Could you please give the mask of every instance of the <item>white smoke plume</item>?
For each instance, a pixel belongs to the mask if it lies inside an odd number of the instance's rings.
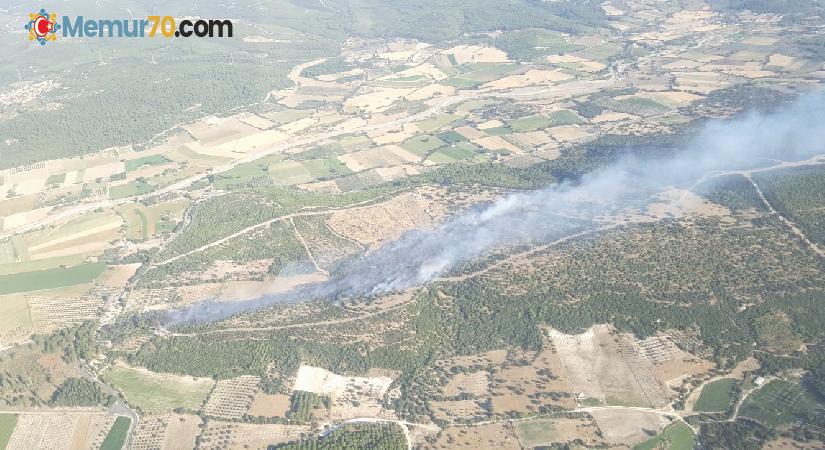
[[[594,218],[634,206],[645,206],[655,194],[673,186],[690,186],[709,174],[771,164],[772,160],[795,161],[825,153],[825,94],[810,93],[773,113],[751,113],[735,119],[709,122],[676,156],[658,159],[627,158],[617,163],[589,174],[574,182],[565,182],[538,190],[511,194],[491,204],[476,208],[452,218],[433,230],[409,232],[392,242],[347,264],[330,281],[300,287],[288,293],[237,302],[208,301],[180,310],[168,311],[162,321],[166,324],[207,322],[222,319],[238,313],[263,308],[277,303],[310,299],[366,296],[422,285],[502,246],[527,245],[551,241],[597,227]]]

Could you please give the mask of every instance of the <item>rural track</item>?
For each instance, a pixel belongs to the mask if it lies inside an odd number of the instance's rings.
[[[752,185],[763,203],[768,209],[771,214],[775,216],[794,234],[804,242],[810,249],[821,257],[825,257],[825,251],[807,237],[797,224],[793,222],[777,211],[769,201],[758,184],[750,174],[744,176]]]
[[[352,211],[366,208],[374,206],[374,203],[409,189],[405,188],[389,192],[375,198],[341,207],[321,208],[315,208],[311,211],[302,211],[288,214],[271,219],[252,225],[232,234],[211,242],[189,251],[175,256],[164,261],[153,264],[152,267],[160,267],[176,260],[221,244],[232,239],[243,235],[260,228],[265,227],[274,223],[285,220],[290,221],[297,217],[308,217],[328,214],[336,212]]]
[[[776,160],[777,164],[769,166],[746,170],[736,170],[720,171],[705,175],[688,188],[687,191],[691,191],[704,182],[717,177],[732,175],[738,175],[743,177],[752,185],[761,201],[768,210],[769,214],[775,216],[798,238],[816,254],[821,257],[825,258],[825,249],[823,249],[809,238],[799,227],[799,226],[784,215],[777,211],[767,198],[759,185],[753,177],[754,174],[774,171],[789,168],[812,166],[825,165],[825,154],[819,154],[805,160],[797,161],[786,161]]]

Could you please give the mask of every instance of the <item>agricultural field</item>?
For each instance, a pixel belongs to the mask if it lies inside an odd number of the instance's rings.
[[[693,411],[706,412],[722,412],[726,411],[734,400],[733,396],[736,392],[736,380],[730,379],[721,379],[707,384],[703,387],[699,398],[693,407]]]
[[[126,366],[115,366],[105,372],[103,376],[105,381],[115,386],[123,392],[129,402],[144,411],[151,412],[161,412],[170,411],[176,408],[182,408],[196,411],[200,410],[213,386],[214,382],[212,380],[155,373],[142,369],[131,368]]]
[[[250,407],[254,398],[255,390],[260,381],[260,377],[250,376],[243,376],[234,379],[218,381],[212,391],[203,409],[203,413],[209,416],[213,416],[230,419],[234,418],[239,419],[246,414]]]
[[[600,431],[593,419],[588,416],[578,418],[572,417],[562,417],[550,419],[536,419],[517,423],[514,427],[520,443],[526,447],[534,447],[547,446],[570,443],[577,440],[587,445],[604,445],[600,437]]]
[[[0,336],[10,336],[22,332],[32,326],[31,314],[27,299],[22,295],[11,295],[0,297]]]
[[[75,413],[30,414],[19,414],[13,433],[9,430],[10,439],[0,443],[2,448],[58,448],[62,449],[79,448],[107,448],[118,449],[122,448],[128,427],[129,419],[118,417],[117,420],[126,420],[126,427],[119,430],[120,442],[118,446],[107,446],[107,435],[111,433],[112,426],[116,421],[116,417],[99,411],[83,411]]]
[[[692,430],[685,424],[681,422],[677,422],[670,425],[663,430],[658,436],[634,446],[634,450],[650,450],[657,449],[680,450],[690,450],[695,448],[696,444],[696,438]]]
[[[748,396],[740,407],[740,415],[757,421],[766,426],[773,427],[794,422],[803,422],[812,420],[817,410],[823,407],[812,394],[798,384],[782,380],[773,380]]]
[[[237,448],[264,448],[268,446],[282,444],[298,440],[310,432],[310,427],[306,425],[260,424],[253,424],[226,422],[211,420],[201,434],[200,439],[201,446],[206,449]]]
[[[26,5],[0,7],[0,48],[7,54],[0,75],[0,406],[0,448],[211,449],[282,448],[655,448],[822,447],[825,265],[825,189],[821,86],[825,80],[822,38],[825,8],[813,1],[464,1],[292,0],[232,1],[233,39],[176,40],[176,52],[163,43],[93,41],[88,49],[60,41],[34,49],[22,38]],[[226,4],[167,4],[171,17],[220,17]],[[147,2],[116,6],[99,1],[93,7],[108,16],[152,14]]]
[[[107,434],[101,445],[101,450],[119,450],[123,448],[126,442],[128,432],[131,425],[131,419],[124,417],[118,417]]]
[[[71,267],[42,270],[4,275],[0,275],[0,295],[22,292],[26,292],[65,287],[87,283],[93,280],[103,273],[106,267],[104,263],[87,263]]]
[[[185,210],[189,204],[187,200],[181,199],[148,207],[139,203],[130,203],[117,208],[117,212],[122,218],[126,229],[125,234],[127,239],[136,242],[142,242],[156,237],[170,234],[182,219]]]
[[[0,449],[5,450],[15,428],[17,421],[18,416],[14,414],[0,414]]]

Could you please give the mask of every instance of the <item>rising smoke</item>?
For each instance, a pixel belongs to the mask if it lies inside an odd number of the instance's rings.
[[[772,164],[777,160],[788,161],[802,160],[825,152],[825,94],[811,93],[773,113],[765,114],[752,113],[732,120],[709,122],[675,158],[644,160],[629,158],[589,174],[574,183],[562,183],[538,190],[512,194],[485,206],[476,208],[452,218],[433,230],[408,232],[396,240],[345,265],[329,281],[301,286],[289,292],[245,301],[227,302],[207,301],[184,309],[167,311],[162,321],[165,325],[214,321],[242,312],[259,309],[278,303],[311,299],[367,296],[421,285],[446,274],[467,262],[501,247],[549,242],[598,228],[600,218],[628,208],[645,206],[659,192],[671,186],[689,187],[708,175]]]

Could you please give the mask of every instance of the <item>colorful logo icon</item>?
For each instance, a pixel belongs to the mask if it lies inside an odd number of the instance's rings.
[[[49,14],[46,13],[45,9],[41,9],[39,13],[31,13],[29,16],[29,22],[24,26],[29,32],[28,38],[32,41],[37,40],[41,45],[45,45],[46,41],[53,41],[57,39],[56,31],[62,27],[55,22],[57,17],[55,13]]]

